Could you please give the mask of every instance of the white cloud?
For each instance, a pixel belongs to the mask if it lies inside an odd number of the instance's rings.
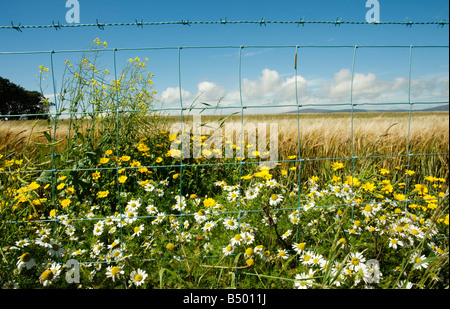
[[[242,89],[243,103],[248,106],[257,105],[287,105],[296,103],[296,89],[295,81],[297,80],[298,99],[300,104],[321,104],[344,102],[349,103],[352,79],[352,72],[346,68],[342,69],[335,73],[332,80],[328,80],[317,78],[309,80],[299,75],[281,75],[275,70],[265,68],[255,80],[246,78],[242,80]],[[357,103],[368,102],[376,103],[407,102],[408,97],[409,81],[407,77],[395,77],[391,79],[379,79],[375,73],[360,73],[356,72],[353,77],[353,102]],[[213,104],[220,101],[221,106],[240,106],[240,95],[238,85],[231,89],[226,88],[219,84],[211,81],[198,82],[195,96],[187,90],[182,89],[183,102],[191,102],[198,96],[198,102],[206,102]],[[413,101],[428,100],[439,101],[448,100],[449,92],[449,77],[435,75],[411,80],[411,93]],[[161,93],[161,100],[166,104],[179,103],[179,87],[169,87]],[[272,110],[263,109],[257,112],[275,112]],[[282,112],[281,108],[276,112]]]
[[[197,87],[198,89],[197,96],[199,96],[201,101],[208,101],[206,102],[212,101],[216,102],[225,97],[226,93],[227,93],[227,89],[212,82],[206,81],[199,83]]]
[[[158,99],[164,104],[170,104],[179,103],[180,101],[180,88],[178,87],[168,87],[163,91]],[[183,100],[188,99],[190,99],[192,96],[190,92],[186,90],[182,89],[181,88],[181,92]]]

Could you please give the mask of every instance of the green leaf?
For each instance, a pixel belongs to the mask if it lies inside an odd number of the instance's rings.
[[[39,177],[36,180],[43,183],[50,184],[52,181],[52,172],[50,171],[43,171]]]

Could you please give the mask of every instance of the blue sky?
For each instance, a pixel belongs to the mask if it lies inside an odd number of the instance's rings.
[[[269,24],[263,27],[257,24],[195,25],[170,25],[135,27],[107,27],[103,30],[95,27],[52,29],[24,29],[20,32],[12,29],[0,29],[0,52],[67,50],[85,49],[96,37],[108,42],[108,48],[135,48],[191,46],[264,46],[287,45],[291,46],[384,45],[449,45],[449,26],[417,25],[410,27],[395,25],[321,25]],[[180,1],[170,0],[158,1],[79,0],[81,24],[100,22],[175,21],[261,20],[288,20],[333,21],[341,18],[345,21],[365,21],[366,11],[365,0],[268,1],[240,0],[216,1],[192,0]],[[181,53],[181,68],[183,103],[188,105],[202,92],[201,100],[212,104],[221,98],[224,105],[239,105],[238,81],[239,48],[213,49],[183,49]],[[293,64],[295,48],[244,48],[242,52],[242,90],[245,105],[258,105],[295,104],[295,72]],[[353,54],[353,48],[301,48],[298,57],[297,85],[300,104],[322,104],[348,102]],[[354,102],[404,102],[408,100],[409,48],[362,48],[357,50],[354,81]],[[412,77],[412,100],[417,101],[448,101],[448,48],[413,48]],[[128,58],[137,56],[150,59],[148,68],[153,74],[158,97],[167,107],[179,106],[178,62],[177,50],[136,50],[117,53],[119,62],[125,64]],[[65,16],[67,11],[65,0],[17,1],[3,1],[0,5],[0,25],[46,25],[54,23],[66,24]],[[379,0],[381,21],[449,21],[449,2],[445,0],[414,1],[400,0]],[[37,89],[36,73],[39,65],[50,66],[50,53],[37,54],[0,54],[0,75],[30,90]],[[54,59],[57,89],[60,83],[65,57],[76,60],[79,54],[57,54]],[[104,56],[103,63],[112,70],[110,53]],[[54,91],[50,82],[44,92],[50,96]]]

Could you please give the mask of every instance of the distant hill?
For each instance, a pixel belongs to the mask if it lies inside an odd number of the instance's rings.
[[[305,108],[301,108],[300,111],[302,113],[351,113],[352,109],[341,109],[333,110],[335,109]],[[402,112],[409,112],[409,109],[388,109],[374,110],[358,109],[354,108],[353,111],[355,113],[384,113],[391,112],[395,113]],[[413,109],[413,112],[438,112],[440,111],[445,112],[449,112],[449,104],[445,104],[435,107],[428,108],[417,110],[419,109]],[[297,111],[290,111],[284,113],[297,113]]]

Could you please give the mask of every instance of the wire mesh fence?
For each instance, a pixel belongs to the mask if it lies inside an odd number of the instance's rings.
[[[45,118],[29,125],[25,138],[4,140],[0,160],[2,227],[3,267],[10,267],[14,249],[20,252],[21,269],[28,268],[44,249],[57,265],[64,265],[70,257],[83,265],[82,274],[93,281],[106,267],[106,278],[117,278],[125,286],[138,284],[153,271],[161,277],[175,263],[173,276],[181,282],[188,281],[199,268],[207,278],[214,271],[230,269],[235,276],[250,269],[257,258],[266,262],[292,260],[293,256],[304,257],[304,239],[309,239],[325,217],[337,227],[342,227],[344,217],[354,223],[365,210],[365,218],[375,217],[376,209],[386,204],[407,217],[418,209],[444,209],[441,222],[445,220],[446,182],[448,175],[448,130],[434,140],[421,141],[414,121],[420,122],[421,111],[430,106],[448,106],[448,100],[414,100],[413,68],[415,51],[432,50],[441,56],[448,52],[448,46],[359,46],[355,45],[225,46],[199,46],[111,48],[96,38],[91,50],[61,50],[20,52],[0,52],[0,57],[38,57],[48,64],[39,68],[38,80],[50,83],[52,102],[46,113],[34,114],[0,115],[5,125],[16,119]],[[389,54],[400,51],[405,73],[403,100],[371,101],[360,98],[355,80],[358,69],[359,55],[384,50]],[[306,99],[301,74],[308,64],[303,57],[309,53],[322,53],[331,59],[335,53],[346,53],[350,63],[349,78],[340,101],[311,102]],[[279,62],[285,63],[292,73],[285,83],[287,98],[259,96],[250,92],[251,83],[243,72],[254,64],[247,53],[280,52]],[[197,62],[207,61],[204,54],[216,53],[220,58],[213,61],[230,63],[223,75],[231,75],[236,92],[227,99],[218,86],[204,99],[200,96],[194,98],[185,91]],[[376,139],[367,139],[368,131],[359,132],[375,114],[361,112],[361,109],[402,108],[402,114],[381,131],[374,126]],[[175,98],[172,104],[162,105],[153,86],[164,73],[175,84],[163,99]],[[313,135],[308,127],[324,118],[329,131]],[[403,133],[388,145],[384,144],[393,125],[398,125]],[[119,274],[129,264],[134,272],[129,282]],[[371,235],[382,235],[381,230],[368,220],[367,227]],[[320,108],[334,112],[319,116],[309,113],[309,108]],[[161,63],[152,60],[162,54],[170,54],[172,61]],[[146,69],[154,64],[161,67],[161,74],[150,74]],[[44,286],[53,282],[53,275],[45,277],[43,272],[39,278]],[[340,123],[345,129],[340,139],[332,135]],[[4,271],[1,283],[10,281],[13,273]],[[448,246],[448,236],[436,232],[432,237],[441,237]],[[106,59],[111,68],[99,66],[99,59]],[[32,27],[12,25],[8,28],[20,30]],[[226,257],[233,258],[226,266],[220,266]],[[282,109],[289,112],[266,118]],[[157,275],[147,284],[157,286]],[[60,274],[60,268],[52,265],[54,274]],[[312,240],[306,247],[315,250]],[[143,26],[147,22],[125,24]],[[354,231],[342,234],[348,239]],[[101,286],[106,280],[98,279],[97,285]],[[244,267],[237,261],[245,257]],[[313,216],[310,209],[321,210]],[[341,237],[337,243],[346,243]],[[429,180],[428,187],[421,184]]]

